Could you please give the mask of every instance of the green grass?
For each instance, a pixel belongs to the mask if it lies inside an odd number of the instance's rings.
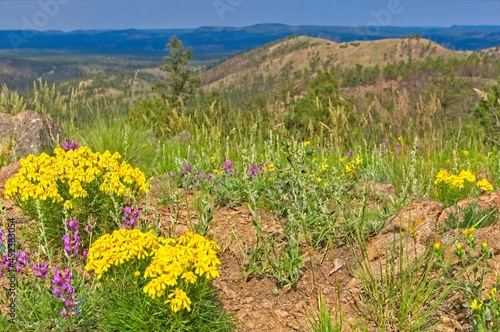
[[[400,245],[388,249],[398,258],[375,267],[365,263],[367,241],[382,229],[388,219],[413,200],[425,200],[435,197],[434,177],[440,169],[468,169],[477,176],[487,177],[496,188],[500,182],[500,156],[497,148],[459,131],[450,131],[434,125],[432,134],[414,137],[418,130],[397,137],[387,123],[377,134],[365,135],[366,119],[344,123],[345,127],[335,128],[336,121],[326,124],[311,119],[309,127],[301,130],[286,129],[283,125],[283,114],[278,103],[268,117],[200,104],[186,110],[170,110],[165,120],[166,134],[162,136],[130,117],[128,101],[120,103],[119,98],[102,102],[97,99],[81,100],[72,107],[67,100],[40,83],[39,91],[47,94],[39,110],[57,118],[72,139],[97,151],[119,152],[125,161],[145,172],[151,180],[162,179],[158,202],[177,212],[194,197],[192,208],[201,222],[195,224],[190,214],[189,228],[203,235],[210,234],[214,213],[220,207],[247,209],[252,218],[252,225],[258,240],[251,246],[239,240],[233,231],[237,248],[233,249],[244,276],[266,276],[274,280],[277,286],[293,290],[302,279],[311,253],[334,252],[338,247],[355,243],[352,250],[358,265],[354,272],[360,281],[363,304],[362,330],[374,325],[383,330],[418,331],[432,330],[439,322],[439,310],[448,304],[450,293],[463,291],[463,274],[451,272],[431,246],[421,258],[409,263]],[[49,290],[35,290],[32,286],[22,285],[18,304],[20,319],[16,328],[28,331],[56,330],[151,331],[229,331],[234,329],[234,317],[224,311],[211,283],[200,284],[200,300],[193,307],[193,312],[174,315],[167,306],[144,295],[142,283],[118,274],[92,289],[81,279],[82,315],[67,321],[58,314],[59,307]],[[472,206],[461,212],[464,218],[452,214],[446,223],[447,228],[483,228],[498,222],[497,212]],[[311,331],[341,331],[347,323],[339,305],[334,316],[319,297],[317,311],[307,316]],[[54,240],[32,245],[41,257],[46,252],[61,252],[61,244]],[[280,237],[271,237],[263,225],[263,214],[270,215],[280,228]],[[379,181],[393,184],[396,192],[388,196],[367,185]],[[15,153],[5,142],[0,157],[0,163],[7,164]],[[45,233],[35,228],[31,232],[19,231],[24,240],[37,241],[34,235]],[[191,139],[187,141],[172,140],[180,131],[190,131]],[[466,285],[471,289],[481,289],[482,278]],[[479,125],[471,120],[469,133]],[[258,168],[257,174],[249,174],[249,167]],[[120,224],[120,216],[115,212],[115,223]],[[0,327],[6,328],[6,321],[1,320]],[[227,161],[231,161],[232,169],[228,170]]]

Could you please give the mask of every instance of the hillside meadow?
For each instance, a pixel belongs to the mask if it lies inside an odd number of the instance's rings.
[[[7,166],[20,159],[19,171],[2,187],[1,242],[2,303],[1,330],[12,331],[500,331],[499,276],[498,260],[500,159],[500,102],[498,60],[493,53],[458,54],[417,38],[344,44],[301,38],[288,39],[228,60],[202,73],[202,81],[212,81],[185,100],[163,98],[139,78],[121,82],[123,91],[110,83],[93,90],[91,79],[51,85],[39,79],[27,93],[1,88],[0,110],[15,115],[28,108],[52,118],[66,133],[59,145],[40,153],[18,159],[12,137],[2,136],[0,166]],[[291,59],[308,59],[307,63],[292,62],[296,72],[275,65],[290,63]],[[394,52],[380,55],[380,44]],[[346,51],[344,65],[335,54]],[[168,82],[172,76],[154,76]]]

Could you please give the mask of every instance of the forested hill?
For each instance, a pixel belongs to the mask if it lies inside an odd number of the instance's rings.
[[[0,31],[0,49],[7,50],[64,50],[95,54],[125,54],[150,55],[154,56],[164,53],[165,46],[171,35],[176,34],[183,42],[185,46],[193,48],[194,58],[200,60],[221,58],[242,51],[254,48],[291,35],[317,37],[338,42],[362,41],[404,37],[418,35],[422,38],[428,39],[452,50],[476,50],[500,46],[500,26],[474,26],[430,27],[392,27],[388,26],[368,27],[310,26],[292,26],[281,24],[260,24],[246,27],[202,27],[194,29],[148,30],[84,30],[67,32],[55,31]]]

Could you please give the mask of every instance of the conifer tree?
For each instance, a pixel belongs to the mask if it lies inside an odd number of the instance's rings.
[[[170,55],[163,58],[164,64],[159,67],[159,69],[169,74],[167,82],[158,82],[153,85],[153,90],[159,92],[164,100],[167,100],[171,106],[183,106],[187,101],[195,96],[201,84],[201,80],[196,70],[187,66],[192,57],[192,48],[185,49],[181,41],[174,35],[170,39],[166,47]]]

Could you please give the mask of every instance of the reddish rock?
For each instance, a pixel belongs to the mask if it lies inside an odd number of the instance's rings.
[[[438,224],[443,225],[446,220],[452,214],[456,215],[461,219],[463,218],[464,212],[471,204],[477,204],[479,208],[484,209],[497,208],[495,209],[500,210],[500,192],[492,192],[485,195],[478,197],[470,198],[460,201],[454,206],[449,207],[443,210],[443,213],[439,216],[438,220]]]
[[[12,141],[15,153],[18,158],[24,157],[31,153],[38,154],[59,144],[61,140],[65,137],[64,133],[48,116],[42,115],[32,111],[25,111],[14,115],[0,113],[0,141],[4,142]]]
[[[3,198],[3,196],[4,189],[6,181],[11,178],[20,170],[20,162],[18,161],[13,163],[12,163],[7,166],[0,168],[0,193]]]

